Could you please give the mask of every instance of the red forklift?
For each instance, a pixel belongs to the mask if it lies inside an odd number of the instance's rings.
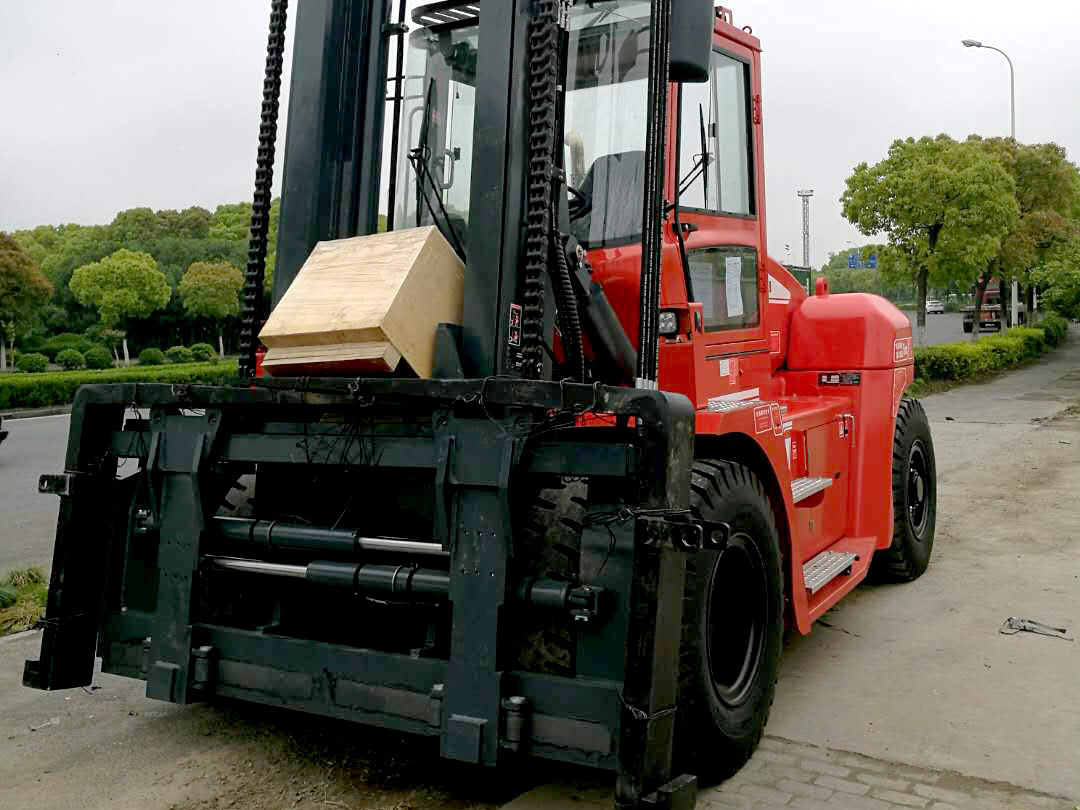
[[[26,685],[58,690],[90,684],[97,654],[104,671],[146,680],[148,697],[180,703],[228,696],[436,738],[444,758],[490,767],[536,756],[613,771],[619,806],[691,807],[696,783],[726,778],[753,754],[772,704],[785,626],[801,633],[867,577],[913,580],[928,567],[935,526],[935,459],[926,415],[904,392],[914,379],[909,320],[887,300],[868,294],[830,295],[822,280],[812,296],[766,252],[760,41],[707,0],[446,0],[413,8],[386,0],[307,0],[298,7],[273,303],[280,302],[316,243],[378,232],[435,226],[464,264],[463,321],[434,329],[435,372],[421,377],[404,362],[388,374],[255,375],[286,1],[273,0],[239,379],[229,386],[85,385],[76,397],[64,474],[41,477],[40,490],[62,496],[41,658],[26,662]]]

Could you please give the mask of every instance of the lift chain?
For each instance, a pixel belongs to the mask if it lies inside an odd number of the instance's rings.
[[[528,34],[528,164],[525,217],[525,256],[522,290],[522,325],[521,372],[526,378],[537,379],[541,376],[545,295],[544,280],[550,259],[551,229],[552,170],[555,166],[559,31],[558,26],[559,0],[536,0]]]
[[[253,199],[247,264],[241,304],[241,314],[239,373],[241,377],[254,377],[257,336],[261,321],[273,173],[288,0],[272,0],[261,113],[254,196]]]

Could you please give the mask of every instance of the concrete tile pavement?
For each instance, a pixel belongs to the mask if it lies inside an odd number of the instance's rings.
[[[699,793],[698,810],[770,810],[775,807],[796,810],[903,810],[909,807],[936,810],[1075,810],[1077,800],[1026,790],[1015,786],[933,769],[916,767],[767,736],[748,764],[733,777],[717,787],[704,789]]]

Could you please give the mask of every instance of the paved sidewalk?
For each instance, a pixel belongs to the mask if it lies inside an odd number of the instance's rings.
[[[1072,810],[1078,805],[1070,800],[952,773],[900,765],[863,756],[767,737],[749,763],[737,774],[719,787],[703,790],[699,797],[699,810],[770,810],[774,808],[791,808],[795,810],[894,810],[925,807],[929,810]]]
[[[911,810],[1076,810],[1076,801],[949,772],[909,766],[767,736],[748,764],[722,785],[699,790],[697,810]],[[610,810],[614,806],[611,775],[582,774],[580,778],[569,777],[546,783],[504,805],[500,810]]]

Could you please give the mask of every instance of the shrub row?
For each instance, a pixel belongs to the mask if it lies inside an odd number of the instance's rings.
[[[1010,368],[1025,360],[1037,357],[1046,350],[1063,342],[1068,324],[1061,316],[1051,315],[1034,328],[1019,327],[1011,329],[1000,335],[984,338],[974,343],[968,342],[937,345],[916,349],[915,377],[925,381],[965,381],[993,372]]]
[[[236,363],[207,363],[203,364],[171,365],[158,368],[135,367],[73,372],[48,372],[29,375],[0,375],[0,409],[43,407],[71,404],[79,386],[86,384],[145,382],[190,383],[218,384],[237,374]]]
[[[50,362],[59,362],[58,356],[63,351],[72,349],[84,355],[96,347],[102,346],[84,335],[72,333],[62,333],[43,340],[39,339],[28,339],[23,346],[27,352],[35,352],[45,355]]]
[[[85,367],[92,369],[107,369],[113,367],[113,359],[109,350],[80,336],[72,334],[61,334],[43,343],[41,352],[23,352],[16,357],[15,366],[20,371],[30,373],[46,372],[49,362],[56,363],[66,370],[76,370]],[[174,364],[188,364],[194,362],[216,362],[218,358],[216,350],[208,343],[195,343],[190,348],[179,345],[174,346],[163,352],[156,348],[145,348],[138,356],[138,365],[149,366],[161,365],[167,362]]]
[[[218,358],[217,351],[208,343],[197,343],[189,347],[178,345],[171,347],[164,352],[155,348],[144,349],[140,354],[138,360],[141,365],[160,365],[166,362],[174,364],[185,364],[195,362],[216,362]]]

